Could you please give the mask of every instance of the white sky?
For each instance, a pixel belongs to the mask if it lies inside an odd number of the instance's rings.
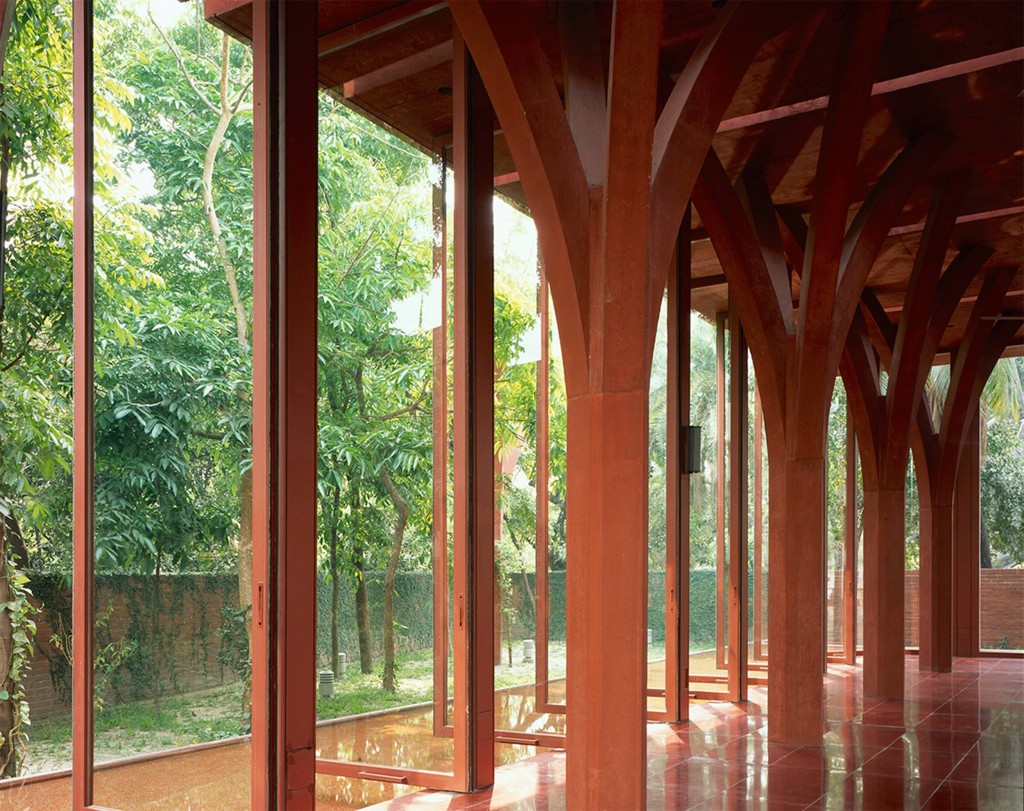
[[[194,12],[193,0],[189,2],[180,2],[176,0],[129,0],[141,18],[148,21],[147,10],[151,8],[154,17],[159,25],[166,30],[171,27],[187,14]]]

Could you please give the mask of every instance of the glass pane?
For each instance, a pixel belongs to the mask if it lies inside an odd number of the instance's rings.
[[[450,580],[451,555],[436,552],[449,549],[449,531],[435,538],[436,524],[448,525],[450,466],[445,436],[435,436],[435,423],[450,426],[451,351],[443,316],[454,300],[444,294],[448,246],[439,209],[450,186],[438,165],[325,95],[320,101],[319,402],[319,512],[320,564],[316,652],[319,675],[317,757],[380,766],[454,773],[455,739],[443,732],[448,714],[443,695],[436,695],[443,716],[435,721],[435,688],[451,679],[451,635],[440,639],[435,629],[435,595],[442,605],[450,593],[434,594]],[[383,801],[402,792],[391,784],[318,776],[318,802]]]
[[[829,413],[827,433],[826,528],[826,636],[828,653],[839,655],[844,651],[844,624],[845,620],[844,599],[846,505],[846,441],[847,435],[846,416],[847,412],[845,391],[841,380],[837,380],[835,386]]]
[[[1024,386],[1024,359],[1017,357],[998,360],[983,396],[983,406],[987,419],[982,421],[982,464],[980,472],[980,512],[981,516],[979,606],[980,623],[979,642],[982,649],[1017,650],[1024,649],[1024,535],[1024,406],[1019,400]]]
[[[564,733],[564,715],[550,713],[537,706],[536,671],[536,627],[537,605],[536,582],[538,510],[546,488],[537,488],[538,469],[550,471],[550,402],[547,409],[547,459],[539,459],[539,448],[538,371],[551,352],[542,345],[546,338],[538,308],[548,298],[539,286],[536,228],[530,218],[499,198],[495,202],[495,384],[496,490],[499,509],[495,517],[496,577],[495,723],[497,729],[531,734]],[[534,750],[520,747],[499,747],[497,755],[501,762],[534,754]],[[548,483],[547,512],[550,520],[552,508]],[[548,401],[552,392],[548,373]]]
[[[748,355],[750,414],[749,440],[748,549],[748,563],[749,637],[748,660],[749,669],[759,675],[765,675],[767,652],[767,580],[768,558],[768,517],[769,507],[768,490],[767,449],[763,417],[752,359]]]
[[[549,442],[550,446],[547,601],[548,605],[547,656],[548,704],[564,706],[566,693],[566,607],[567,603],[566,580],[568,561],[566,539],[566,454],[567,404],[564,371],[554,309],[549,303],[550,323],[551,327],[550,344]]]
[[[251,54],[244,44],[225,41],[212,26],[196,26],[186,7],[163,9],[151,19],[140,6],[122,2],[96,6],[97,133],[96,170],[95,431],[96,562],[94,631],[95,805],[124,809],[150,807],[155,802],[191,808],[248,808],[249,754],[244,736],[250,729],[249,650],[252,550],[250,455],[251,372],[252,119],[234,112],[227,122],[208,108],[221,89],[242,104],[251,98]],[[103,765],[142,753],[160,756],[127,765]]]
[[[700,680],[700,676],[727,676],[724,666],[719,668],[718,641],[718,589],[719,545],[724,539],[724,523],[719,520],[718,486],[725,486],[724,470],[720,470],[720,456],[724,454],[724,445],[720,445],[720,423],[724,424],[724,413],[720,413],[720,390],[724,390],[726,358],[722,355],[721,380],[718,367],[719,349],[716,345],[716,326],[695,313],[691,313],[691,387],[690,391],[691,423],[702,427],[701,472],[690,475],[690,636],[689,665],[691,686],[700,690],[725,691],[725,683]]]
[[[919,626],[920,606],[919,577],[920,543],[919,501],[916,473],[912,458],[908,463],[908,469],[906,482],[905,513],[905,647],[916,649],[919,645]]]
[[[9,170],[3,213],[0,277],[0,576],[0,679],[7,693],[0,703],[0,780],[71,768],[72,513],[72,375],[72,81],[71,4],[17,4],[14,8],[4,61],[4,86],[0,104],[4,125],[5,168]],[[71,807],[70,778],[23,784],[9,783],[0,790],[1,808],[52,808]],[[40,42],[47,44],[42,60]]]
[[[668,364],[667,299],[662,298],[651,373],[649,400],[649,470],[648,587],[647,658],[647,689],[665,691],[667,674],[665,655],[666,627],[667,507],[667,382]],[[664,696],[649,696],[647,700],[648,711],[665,712],[666,704]]]

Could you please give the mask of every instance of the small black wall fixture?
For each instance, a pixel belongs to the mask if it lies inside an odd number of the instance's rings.
[[[684,451],[685,467],[684,472],[687,474],[699,473],[701,470],[701,427],[699,426],[686,426],[684,432]]]

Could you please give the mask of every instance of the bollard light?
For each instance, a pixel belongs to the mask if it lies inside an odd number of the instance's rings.
[[[334,693],[334,686],[335,676],[332,670],[322,670],[319,674],[319,693],[322,698],[331,698]]]

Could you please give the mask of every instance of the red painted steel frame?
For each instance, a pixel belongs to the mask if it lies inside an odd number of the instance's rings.
[[[451,726],[447,724],[447,641],[449,612],[447,574],[447,273],[444,199],[445,153],[438,158],[442,181],[433,202],[435,268],[442,278],[442,324],[434,332],[434,620],[434,735],[454,738],[455,764],[453,773],[353,762],[316,760],[316,769],[320,773],[454,791],[473,791],[493,784],[495,735],[494,726],[494,458],[493,409],[494,405],[493,322],[493,116],[485,90],[461,38],[456,34],[453,50],[453,90],[455,133],[453,151],[455,183],[453,462],[454,483],[453,550],[454,571],[453,596],[454,709]],[[523,743],[552,745],[547,737],[505,732],[502,739]]]
[[[454,608],[456,777],[467,791],[492,785],[494,774],[494,682],[493,661],[494,546],[493,527],[494,497],[493,221],[493,113],[483,83],[460,35],[456,33],[453,50],[455,205],[455,279],[454,468],[455,480],[454,553],[455,559]]]
[[[441,321],[433,332],[433,608],[433,729],[436,736],[450,735],[448,720],[448,623],[449,617],[448,558],[448,378],[447,369],[448,313],[447,230],[445,201],[447,173],[444,147],[434,160],[438,178],[433,194],[432,214],[433,224],[433,257],[434,275],[441,284]]]
[[[726,668],[726,599],[725,594],[726,582],[726,490],[728,483],[726,472],[726,399],[728,395],[726,384],[726,359],[725,338],[727,314],[721,313],[716,316],[716,389],[717,393],[716,412],[717,437],[716,460],[717,481],[716,492],[716,640],[716,668],[720,670]]]
[[[549,622],[549,545],[550,429],[549,421],[550,389],[550,311],[548,281],[541,261],[538,295],[538,309],[541,326],[541,356],[537,366],[536,385],[536,516],[535,549],[535,589],[536,593],[535,634],[536,659],[535,664],[536,681],[535,698],[537,710],[543,712],[565,712],[564,704],[556,706],[549,702],[548,626]]]
[[[747,560],[748,528],[748,434],[749,418],[748,395],[748,355],[745,337],[737,313],[730,312],[729,435],[729,516],[728,607],[729,611],[728,644],[729,698],[734,701],[745,701],[747,697],[748,677],[748,595]]]
[[[847,410],[847,427],[845,507],[844,562],[844,634],[843,661],[848,664],[855,664],[857,651],[857,551],[859,531],[857,516],[858,476],[858,455],[856,433],[853,419],[848,405]]]
[[[752,659],[764,662],[765,656],[763,632],[764,626],[763,542],[764,536],[763,513],[763,418],[761,407],[760,394],[755,385],[753,488],[754,492],[753,545],[753,607],[753,648]]]
[[[253,570],[253,717],[252,804],[254,808],[311,808],[315,792],[315,677],[317,409],[317,119],[316,4],[257,1],[253,7],[254,110],[254,247]]]
[[[689,478],[683,462],[687,455],[685,427],[690,421],[690,399],[691,218],[689,208],[684,215],[677,243],[674,267],[667,280],[667,366],[666,429],[667,447],[666,470],[666,582],[665,713],[648,713],[648,719],[675,723],[689,718],[688,682],[689,662]]]
[[[73,61],[74,221],[73,300],[74,335],[73,424],[73,687],[72,800],[75,810],[90,807],[93,799],[93,652],[94,594],[93,577],[94,477],[93,300],[94,281],[93,160],[93,0],[76,0],[73,6]]]

